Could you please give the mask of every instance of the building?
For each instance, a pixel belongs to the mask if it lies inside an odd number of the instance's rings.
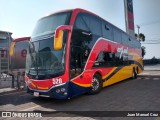
[[[2,75],[2,73],[8,73],[9,69],[9,50],[10,44],[12,40],[12,36],[11,38],[12,33],[10,32],[4,31],[0,31],[0,78]]]

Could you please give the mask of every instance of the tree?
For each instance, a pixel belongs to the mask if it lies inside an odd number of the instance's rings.
[[[158,63],[158,59],[154,56],[151,60],[151,64],[157,64]]]
[[[144,55],[146,54],[146,48],[143,46],[141,47],[142,51],[142,56],[144,59]]]
[[[142,33],[140,33],[139,36],[139,41],[140,41],[144,42],[145,40],[145,35]],[[136,39],[138,39],[138,34],[135,34]]]
[[[145,40],[145,36],[142,32],[141,34],[140,32],[139,37],[138,39],[138,34],[135,34],[136,39],[140,41],[140,42],[144,42]],[[143,46],[141,47],[142,51],[142,56],[144,59],[144,57],[146,53],[146,48]]]

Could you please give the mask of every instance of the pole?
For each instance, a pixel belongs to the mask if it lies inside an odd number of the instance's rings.
[[[14,75],[12,75],[12,88],[14,88],[14,82],[15,80]]]
[[[140,40],[140,35],[139,31],[140,27],[141,26],[137,25],[138,31],[138,35],[137,36],[139,42]]]
[[[19,81],[20,77],[20,72],[17,72],[17,88],[20,89],[20,79]]]
[[[126,32],[130,35],[135,38],[135,34],[134,21],[134,15],[133,4],[133,0],[124,0],[124,6],[125,18]]]

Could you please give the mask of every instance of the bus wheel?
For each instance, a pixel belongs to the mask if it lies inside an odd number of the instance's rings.
[[[91,95],[99,93],[101,90],[103,85],[101,77],[99,74],[95,74],[92,80],[92,86],[89,92],[89,94],[93,94]]]
[[[138,68],[137,66],[136,73],[138,76]]]
[[[132,74],[132,79],[136,79],[137,77],[137,70],[136,72],[134,68]]]

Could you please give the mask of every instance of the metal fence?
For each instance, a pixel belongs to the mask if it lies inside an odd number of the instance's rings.
[[[9,59],[8,50],[2,50],[4,51],[0,50],[0,68],[1,72],[7,72],[8,74],[9,68]],[[2,52],[3,52],[3,53],[2,54]]]

